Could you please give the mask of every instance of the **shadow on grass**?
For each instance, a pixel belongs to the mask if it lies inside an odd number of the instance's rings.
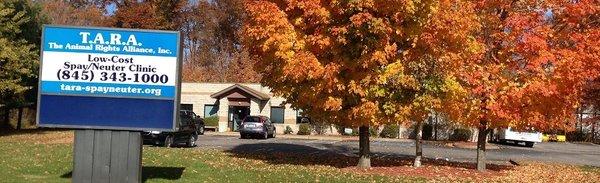
[[[4,128],[0,128],[0,137],[4,136],[8,136],[26,134],[41,134],[49,132],[58,131],[69,131],[73,129],[69,129],[51,128],[53,129],[48,128],[44,128],[28,129],[23,129],[19,130],[13,129]]]
[[[171,180],[171,181],[180,179],[182,175],[185,168],[181,167],[159,167],[147,166],[143,166],[142,169],[142,182],[146,182],[150,179],[158,179]],[[72,171],[62,175],[61,178],[72,178]]]
[[[228,151],[233,157],[239,158],[259,160],[264,161],[267,163],[277,165],[281,164],[298,165],[315,165],[330,166],[340,168],[355,167],[358,163],[358,156],[355,154],[359,151],[355,148],[350,148],[346,146],[326,145],[326,148],[320,149],[309,146],[293,144],[279,143],[259,143],[257,144],[245,144],[237,146]],[[387,167],[412,166],[414,160],[412,155],[394,154],[383,154],[373,153],[371,157],[371,163],[372,167]],[[440,166],[444,166],[457,168],[476,169],[476,163],[448,161],[441,159],[422,158],[422,165]],[[512,169],[512,166],[491,164],[487,165],[488,170],[496,171]]]
[[[180,179],[182,175],[185,168],[183,167],[155,167],[149,166],[151,167],[143,167],[142,170],[142,181],[145,182],[150,179],[159,179],[172,180],[176,180]]]

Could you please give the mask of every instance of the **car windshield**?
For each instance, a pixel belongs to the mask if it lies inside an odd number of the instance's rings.
[[[254,116],[249,116],[245,118],[244,118],[243,122],[253,122],[257,123],[255,122],[260,122],[260,117]]]

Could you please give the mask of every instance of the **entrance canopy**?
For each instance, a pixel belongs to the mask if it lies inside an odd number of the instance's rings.
[[[222,90],[211,95],[212,98],[220,99],[222,98],[226,98],[230,100],[243,99],[249,99],[254,98],[258,99],[262,101],[266,101],[270,99],[269,95],[253,89],[249,87],[243,85],[237,84],[235,84],[231,86]]]

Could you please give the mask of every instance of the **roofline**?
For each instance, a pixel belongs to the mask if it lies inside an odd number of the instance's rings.
[[[260,93],[260,92],[246,86],[244,86],[238,83],[236,83],[218,92],[211,94],[210,97],[215,98],[220,98],[219,96],[235,88],[237,88],[247,93],[260,100],[269,100],[270,98],[268,95]],[[262,96],[262,95],[266,95],[267,96]]]

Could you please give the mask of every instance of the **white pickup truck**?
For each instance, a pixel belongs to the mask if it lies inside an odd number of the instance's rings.
[[[493,140],[496,142],[506,143],[509,142],[516,144],[521,143],[525,143],[525,146],[532,147],[533,147],[535,143],[537,143],[542,142],[543,134],[539,132],[521,132],[512,130],[510,127],[507,129],[499,129],[495,130],[493,137]]]

